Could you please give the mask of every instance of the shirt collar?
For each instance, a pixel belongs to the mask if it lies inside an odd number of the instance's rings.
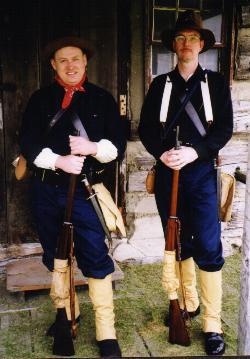
[[[175,68],[172,72],[169,73],[169,75],[171,82],[175,82],[176,81],[186,83],[193,83],[193,82],[198,80],[206,82],[205,74],[205,70],[198,64],[198,65],[195,71],[189,78],[186,82],[180,74],[177,65]]]

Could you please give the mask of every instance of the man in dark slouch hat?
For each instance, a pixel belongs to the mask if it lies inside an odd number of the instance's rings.
[[[44,50],[44,57],[51,65],[55,72],[55,81],[49,86],[39,89],[31,96],[24,114],[20,135],[20,143],[21,151],[30,166],[34,169],[32,181],[32,193],[33,209],[40,241],[44,251],[43,262],[50,271],[57,270],[60,276],[64,269],[59,260],[55,259],[57,241],[61,233],[69,184],[70,175],[74,174],[78,176],[71,217],[74,228],[74,249],[77,263],[84,276],[88,278],[89,294],[94,307],[96,323],[96,338],[100,351],[100,355],[106,357],[122,357],[116,335],[111,274],[114,270],[114,264],[108,252],[108,248],[105,242],[105,233],[82,182],[83,174],[87,176],[92,185],[101,182],[100,174],[105,170],[105,164],[118,158],[122,158],[125,148],[125,137],[122,131],[118,108],[112,96],[105,90],[89,82],[86,75],[86,68],[88,60],[92,57],[93,51],[84,39],[77,37],[65,37],[51,41]],[[67,315],[67,321],[71,320],[69,297],[59,299],[51,292],[52,298],[57,309],[57,317],[55,323],[49,328],[48,335],[56,336],[62,329],[57,325],[59,316]],[[76,115],[87,134],[87,138],[76,135],[72,112]],[[76,318],[79,323],[80,313],[76,297],[75,306]],[[65,354],[60,352],[60,345],[64,344],[61,337],[61,344],[54,350],[54,354]],[[52,123],[55,118],[57,113],[61,113],[60,118]],[[64,355],[74,354],[69,352]]]
[[[221,319],[222,285],[222,274],[221,270],[224,263],[221,239],[221,227],[217,204],[217,194],[216,171],[214,167],[214,161],[219,151],[231,138],[233,130],[233,117],[230,90],[223,76],[216,72],[205,70],[199,65],[199,54],[213,47],[215,41],[214,34],[209,30],[202,27],[200,16],[193,11],[186,11],[180,14],[173,31],[166,30],[162,34],[162,42],[167,49],[176,53],[177,57],[177,67],[169,73],[156,77],[150,87],[142,108],[139,129],[140,138],[146,149],[156,158],[155,196],[164,231],[169,216],[173,170],[180,170],[179,181],[177,215],[181,223],[180,239],[181,245],[181,267],[184,299],[180,293],[180,306],[182,310],[187,309],[190,317],[194,317],[200,313],[200,308],[196,285],[195,262],[199,269],[201,292],[201,299],[203,306],[203,328],[205,343],[205,350],[208,355],[223,355],[225,348]],[[187,95],[191,96],[183,110],[175,119],[176,113]],[[175,149],[177,125],[179,129],[179,138],[181,145],[180,149]],[[168,288],[169,299],[173,299],[173,291],[178,290],[178,285],[175,289]],[[169,278],[163,278],[163,285],[166,290],[165,281]]]

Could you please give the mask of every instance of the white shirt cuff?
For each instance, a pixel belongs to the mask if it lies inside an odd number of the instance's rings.
[[[98,142],[96,142],[97,147],[97,151],[96,155],[93,155],[93,157],[102,163],[106,163],[111,161],[115,159],[117,157],[118,153],[117,149],[112,143],[112,142],[106,139],[103,139]]]
[[[56,161],[59,156],[58,154],[53,153],[51,149],[49,148],[44,148],[38,155],[35,159],[34,162],[34,164],[38,167],[46,169],[54,170],[56,169],[55,166]]]

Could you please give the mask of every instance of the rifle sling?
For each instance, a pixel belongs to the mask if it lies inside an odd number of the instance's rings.
[[[58,110],[58,112],[54,115],[49,124],[46,132],[45,137],[48,135],[51,130],[56,124],[62,116],[66,111],[71,110],[71,108],[72,104],[76,103],[76,101],[80,98],[78,97],[73,97],[73,98],[70,105],[67,108]]]
[[[188,92],[186,95],[186,97],[184,98],[181,106],[175,115],[173,119],[169,124],[168,126],[165,126],[165,129],[164,134],[162,139],[163,141],[166,140],[167,136],[172,128],[174,127],[179,117],[185,108],[190,99],[194,93],[200,82],[198,79],[193,86]]]
[[[54,116],[50,122],[48,126],[46,135],[48,135],[48,134],[58,121],[61,117],[67,110],[68,108],[64,109],[60,109]]]
[[[186,112],[198,131],[202,137],[205,137],[206,135],[206,131],[204,127],[196,110],[190,101],[189,100],[186,104],[185,109]],[[185,99],[185,95],[180,95],[179,98],[181,102],[182,103],[183,103]]]
[[[85,139],[89,140],[88,134],[87,133],[79,117],[75,112],[71,110],[70,116],[71,114],[71,120],[74,127],[81,137],[85,138]]]

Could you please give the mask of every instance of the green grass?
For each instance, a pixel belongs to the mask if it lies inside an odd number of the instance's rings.
[[[192,321],[191,335],[192,343],[188,348],[169,344],[167,340],[169,330],[163,325],[168,306],[166,295],[161,286],[161,274],[162,268],[161,264],[139,265],[129,264],[121,266],[126,278],[120,283],[120,287],[115,292],[116,327],[120,345],[124,356],[131,357],[147,357],[151,356],[158,357],[190,356],[205,355],[203,347],[203,338],[201,330],[201,316]],[[52,339],[45,336],[46,330],[53,321],[55,313],[48,296],[48,291],[37,292],[27,297],[25,302],[6,292],[5,283],[0,281],[0,318],[1,322],[0,341],[0,357],[5,359],[16,358],[51,358]],[[239,296],[240,254],[227,258],[223,273],[223,279],[224,293],[222,318],[227,346],[226,355],[236,355],[237,347],[237,333],[239,302]],[[82,318],[75,344],[76,358],[98,357],[98,350],[95,343],[95,335],[94,318],[91,304],[88,297],[86,289],[80,287],[78,291]],[[4,313],[4,310],[20,309],[25,307],[38,308],[22,312]]]

